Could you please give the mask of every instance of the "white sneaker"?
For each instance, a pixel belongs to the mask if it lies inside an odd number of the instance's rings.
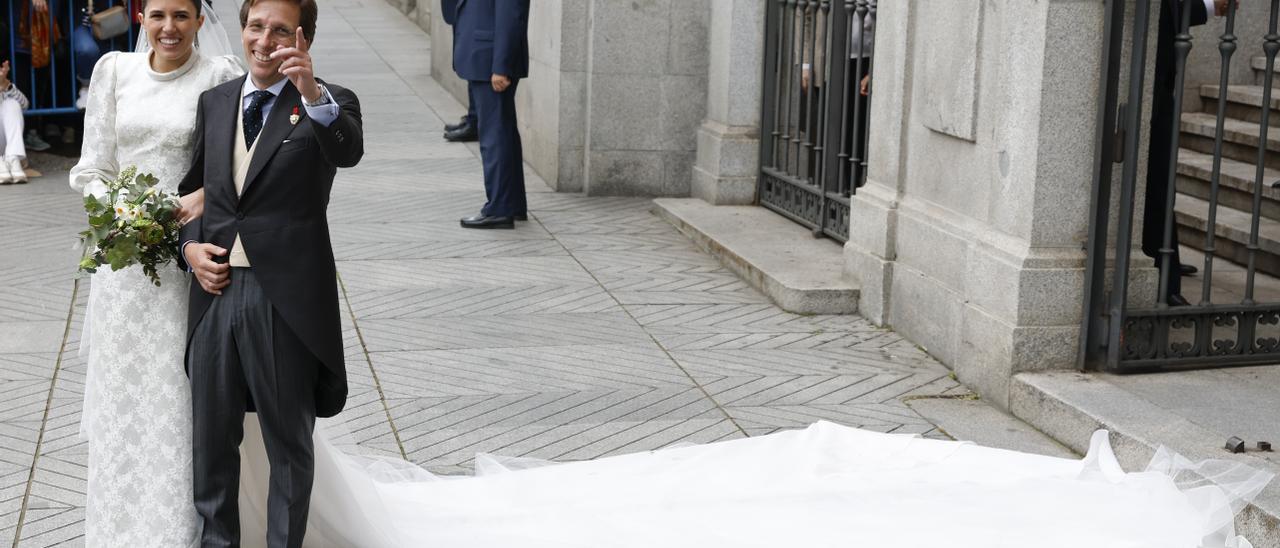
[[[13,183],[23,184],[29,182],[22,165],[22,158],[17,156],[7,156],[4,160],[9,176]]]
[[[14,179],[9,168],[9,165],[7,161],[0,161],[0,185],[7,185],[13,183]]]

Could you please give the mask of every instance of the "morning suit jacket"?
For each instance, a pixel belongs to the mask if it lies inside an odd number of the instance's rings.
[[[453,28],[454,33],[453,68],[462,79],[470,81],[488,81],[496,73],[515,79],[528,77],[528,17],[530,9],[530,0],[454,0],[456,4],[456,13]]]
[[[277,98],[260,133],[241,193],[238,197],[233,180],[233,150],[238,112],[242,107],[242,89],[247,75],[205,91],[199,100],[192,167],[178,188],[182,195],[205,188],[205,211],[200,220],[183,226],[180,240],[211,243],[230,251],[237,233],[263,290],[282,319],[325,366],[317,383],[316,416],[334,416],[344,407],[347,391],[335,266],[327,222],[327,208],[337,167],[354,167],[363,155],[362,119],[357,95],[335,84],[323,84],[340,107],[338,118],[327,127],[310,122],[298,90],[288,82]],[[191,285],[188,339],[215,298],[194,281]],[[295,112],[300,116],[295,125],[290,119]]]

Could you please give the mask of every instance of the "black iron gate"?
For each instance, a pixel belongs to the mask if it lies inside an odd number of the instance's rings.
[[[862,82],[871,73],[876,9],[876,0],[767,0],[763,103],[758,193],[760,204],[820,233],[842,241],[848,240],[850,194],[865,181],[869,95],[861,93]]]
[[[1236,5],[1220,18],[1205,12],[1203,0],[1108,0],[1098,141],[1091,212],[1081,358],[1083,368],[1126,372],[1280,362],[1280,296],[1259,284],[1277,273],[1268,265],[1276,258],[1264,233],[1277,226],[1274,166],[1280,149],[1270,136],[1272,124],[1280,126],[1280,103],[1273,98],[1274,68],[1280,40],[1277,30],[1280,0],[1251,0],[1253,14],[1267,10],[1269,21],[1266,36],[1235,37]],[[1188,63],[1193,45],[1191,26],[1205,21],[1216,40],[1217,84],[1187,85]],[[1231,65],[1238,51],[1244,53],[1258,74],[1256,83],[1232,81]],[[1195,247],[1204,253],[1204,262],[1179,260],[1179,251]],[[1183,112],[1192,92],[1204,99],[1202,112]],[[1140,190],[1155,197],[1142,205],[1142,216],[1134,218]],[[1199,279],[1181,276],[1191,262],[1200,268]],[[1143,104],[1151,97],[1152,122],[1143,123]],[[1148,258],[1131,252],[1138,240],[1143,239]],[[1156,33],[1155,60],[1148,55],[1149,34]],[[1135,229],[1142,222],[1153,228],[1140,238]],[[1155,66],[1155,82],[1146,81],[1149,63]],[[1141,160],[1148,160],[1146,178],[1140,178]],[[1141,156],[1143,138],[1152,150]]]

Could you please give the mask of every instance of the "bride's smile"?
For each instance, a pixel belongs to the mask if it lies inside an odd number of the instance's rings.
[[[143,3],[138,19],[147,33],[149,44],[155,55],[151,61],[152,68],[158,72],[169,72],[182,66],[191,56],[195,36],[205,20],[192,0],[148,0]]]

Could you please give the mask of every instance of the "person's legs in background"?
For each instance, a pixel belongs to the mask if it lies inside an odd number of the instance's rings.
[[[71,33],[72,51],[74,60],[78,91],[77,98],[75,103],[77,108],[83,110],[87,99],[91,76],[96,63],[100,59],[108,45],[99,41],[93,36],[92,28],[87,22],[86,12],[78,10],[76,14],[77,23]],[[110,7],[109,0],[82,0],[87,7],[89,1],[94,3],[95,12],[100,12]]]
[[[26,154],[24,145],[23,132],[24,123],[21,105],[14,99],[0,99],[0,145],[3,149],[3,157],[0,161],[0,184],[19,183],[26,183],[27,179],[22,164]]]

